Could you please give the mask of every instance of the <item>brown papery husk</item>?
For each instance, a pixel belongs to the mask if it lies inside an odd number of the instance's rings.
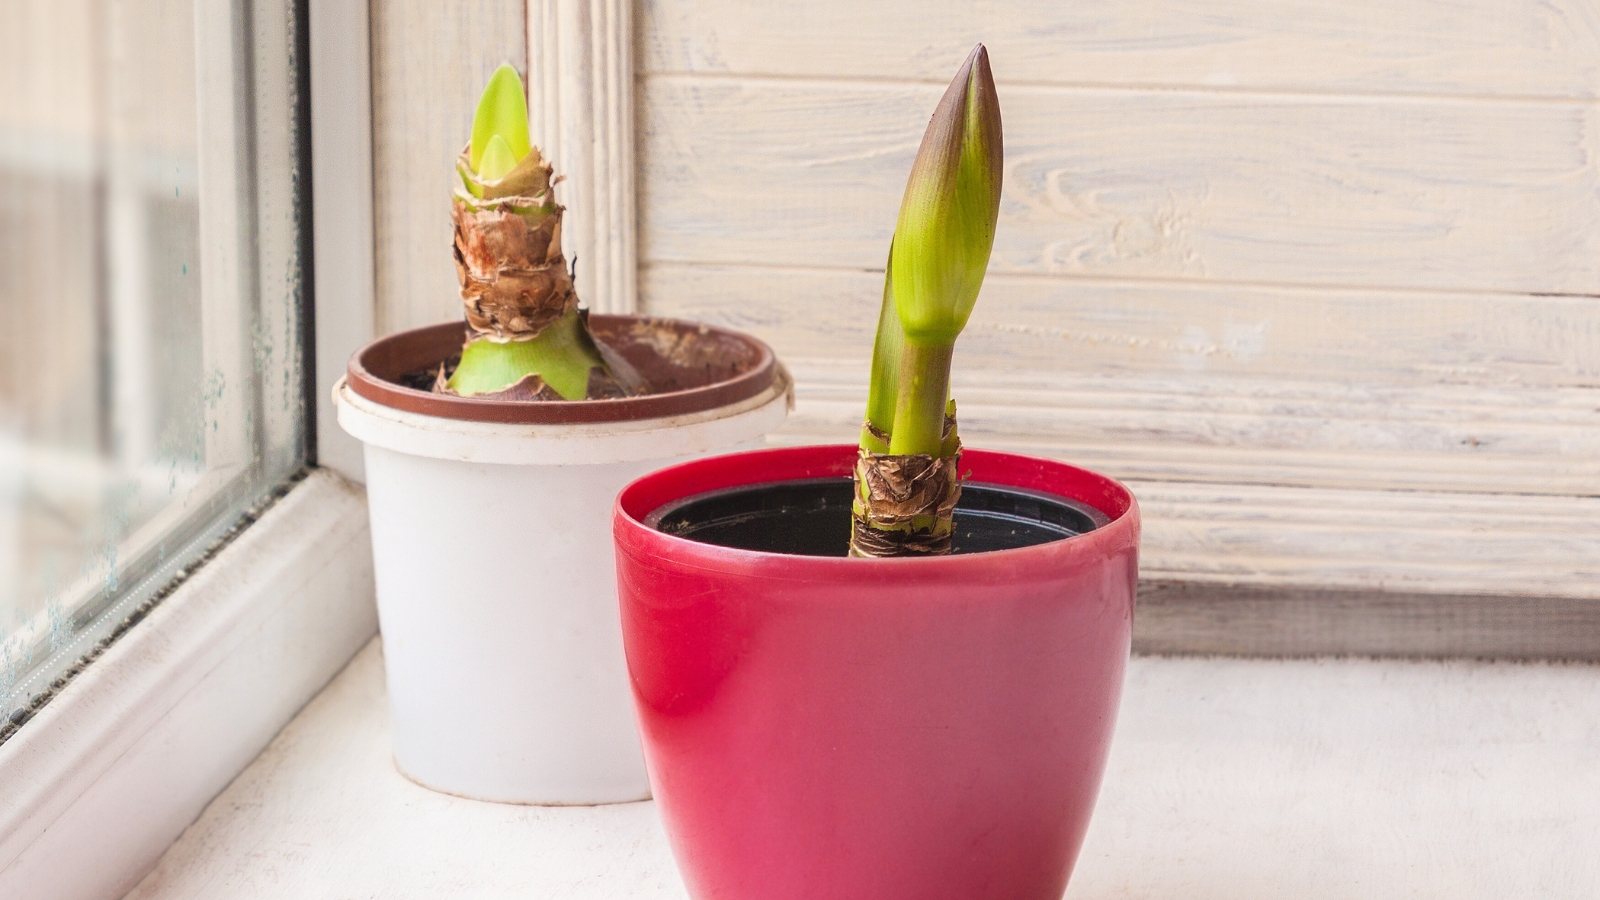
[[[474,335],[500,341],[530,340],[577,306],[578,300],[560,242],[561,223],[564,210],[552,197],[551,167],[536,147],[511,173],[496,183],[478,180],[467,163],[465,148],[457,167],[464,181],[482,195],[481,199],[468,190],[458,190],[451,209],[454,228],[453,250],[467,322]]]
[[[527,375],[517,382],[499,391],[480,393],[472,396],[482,399],[492,399],[516,401],[558,401],[562,399],[539,375]]]
[[[959,466],[959,443],[951,456],[877,454],[864,449],[859,451],[855,469],[856,497],[852,511],[851,555],[861,557],[917,556],[949,553],[953,530],[953,511],[960,497]]]

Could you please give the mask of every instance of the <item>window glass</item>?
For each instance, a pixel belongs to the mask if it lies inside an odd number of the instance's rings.
[[[305,463],[307,445],[302,346],[300,196],[295,11],[292,5],[143,0],[0,0],[0,202],[0,711],[0,738],[32,716],[59,680]]]

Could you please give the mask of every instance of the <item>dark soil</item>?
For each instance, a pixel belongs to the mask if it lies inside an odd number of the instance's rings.
[[[750,550],[810,556],[847,556],[854,485],[849,477],[798,480],[713,491],[671,503],[646,517],[645,524],[660,531],[704,543]],[[1094,530],[1109,522],[1104,513],[1076,501],[1003,485],[965,482],[954,515],[953,554],[965,554],[1018,548],[1060,540]]]
[[[439,376],[438,368],[433,369],[412,371],[402,375],[396,380],[401,386],[415,390],[433,392]],[[459,364],[461,355],[457,354],[444,362],[444,378],[448,380]]]

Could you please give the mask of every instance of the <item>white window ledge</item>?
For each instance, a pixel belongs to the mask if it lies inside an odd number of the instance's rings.
[[[1257,898],[1592,898],[1600,896],[1600,668],[1592,665],[1137,657],[1132,662],[1109,770],[1069,898],[1147,897],[1230,900]],[[243,900],[247,898],[617,898],[685,897],[651,803],[589,808],[543,808],[482,803],[436,793],[407,782],[391,764],[380,646],[374,640],[209,807],[129,896],[130,900]]]
[[[23,900],[112,900],[132,888],[202,811],[376,632],[370,544],[363,490],[322,469],[306,478],[122,636],[0,747],[0,898]]]

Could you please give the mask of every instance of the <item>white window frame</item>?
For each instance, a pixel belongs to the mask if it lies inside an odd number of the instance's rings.
[[[198,3],[197,30],[281,41],[292,9],[296,28],[310,24],[313,135],[313,235],[316,256],[345,263],[314,269],[315,320],[318,451],[333,468],[313,471],[181,582],[141,620],[110,644],[0,749],[0,897],[116,898],[128,891],[207,804],[377,631],[364,492],[338,473],[360,477],[359,448],[334,426],[325,401],[350,352],[371,337],[373,320],[370,127],[367,4],[361,0],[298,1],[254,9],[253,29],[234,20],[232,3]],[[228,220],[229,183],[208,183],[202,210],[204,240],[228,239],[236,229],[203,224]],[[252,61],[257,79],[287,92],[295,62],[279,54],[256,53]],[[256,165],[263,180],[286,179],[298,160],[264,152]],[[231,135],[202,153],[236,153],[237,122],[202,130]],[[207,265],[205,278],[239,281],[251,277],[245,266]],[[226,100],[233,86],[201,60],[202,74]],[[201,99],[203,116],[231,115],[235,105]],[[238,258],[244,247],[208,247],[208,258]],[[212,163],[213,179],[236,179],[236,168]],[[207,353],[237,346],[208,333]],[[291,231],[261,235],[262,243],[300,239]]]

